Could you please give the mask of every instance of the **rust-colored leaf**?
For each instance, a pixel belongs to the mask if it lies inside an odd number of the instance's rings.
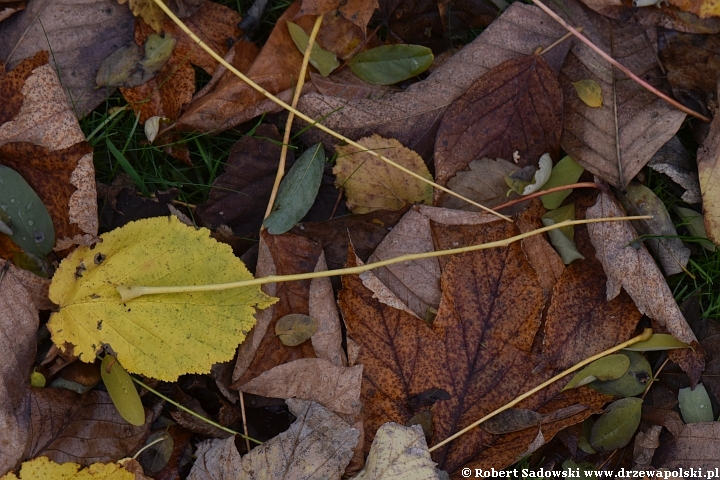
[[[704,221],[708,238],[718,245],[720,245],[720,192],[718,183],[720,176],[720,169],[718,169],[718,159],[720,159],[720,124],[720,118],[712,121],[708,136],[699,149],[697,154],[698,170],[703,207]]]
[[[462,96],[452,104],[444,116],[437,135],[435,150],[436,181],[443,185],[459,171],[465,169],[472,160],[483,157],[512,159],[515,151],[519,153],[519,166],[536,165],[541,155],[548,153],[557,159],[562,125],[562,93],[555,72],[542,56],[524,56],[502,63],[483,76]]]
[[[4,67],[0,71],[0,125],[12,120],[18,113],[24,101],[24,96],[21,90],[27,79],[37,67],[47,63],[48,59],[48,52],[41,51],[17,65],[12,71],[6,73]]]
[[[378,0],[303,0],[300,10],[297,14],[296,18],[306,15],[321,15],[336,10],[338,14],[344,17],[356,25],[364,32],[374,12],[379,6]]]

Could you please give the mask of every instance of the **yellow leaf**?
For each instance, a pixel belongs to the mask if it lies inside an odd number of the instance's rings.
[[[601,88],[595,80],[588,79],[572,83],[575,88],[579,98],[587,105],[594,108],[598,108],[602,106],[603,97]]]
[[[153,0],[129,0],[129,6],[132,12],[135,17],[140,17],[158,33],[163,32],[163,24],[164,12],[157,6]],[[128,0],[118,0],[118,3],[122,5],[128,2]],[[168,2],[164,0],[166,4]]]
[[[51,479],[56,480],[134,480],[136,476],[115,463],[107,464],[95,463],[81,470],[79,465],[75,463],[69,463],[59,464],[52,461],[45,457],[39,457],[23,463],[18,477],[11,473],[0,478],[0,480],[43,480]]]
[[[343,187],[347,196],[347,207],[355,213],[366,213],[380,209],[395,210],[402,208],[405,204],[424,203],[429,205],[432,201],[432,186],[414,178],[368,153],[360,151],[351,145],[336,147],[339,156],[333,172],[336,176],[336,187]],[[415,152],[405,147],[396,139],[386,139],[377,135],[359,139],[358,143],[367,149],[375,151],[406,168],[430,180],[433,178],[421,157]]]
[[[63,350],[71,349],[84,362],[92,362],[104,345],[108,345],[126,371],[172,382],[184,373],[208,373],[212,364],[229,360],[254,324],[255,308],[265,308],[277,300],[266,295],[256,286],[215,292],[151,295],[123,303],[116,289],[117,285],[130,283],[142,285],[159,286],[219,283],[251,279],[251,275],[229,246],[212,240],[207,229],[196,230],[182,224],[175,216],[146,219],[132,223],[101,236],[103,241],[92,248],[80,247],[62,262],[50,286],[50,299],[61,307],[59,312],[53,314],[48,324],[54,343]]]

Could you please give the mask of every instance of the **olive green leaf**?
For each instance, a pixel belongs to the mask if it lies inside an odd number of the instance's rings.
[[[388,45],[375,48],[357,54],[348,64],[353,73],[366,82],[379,85],[391,85],[413,77],[425,71],[432,63],[434,57],[431,50],[425,46],[400,44],[398,45]]]
[[[278,320],[275,327],[275,333],[283,344],[287,346],[297,346],[309,339],[316,331],[318,326],[317,320],[307,315],[301,314],[288,314]]]
[[[630,360],[625,354],[613,354],[601,358],[591,363],[573,376],[573,377],[563,389],[566,390],[584,385],[597,380],[614,380],[619,378],[626,373],[630,365]]]
[[[570,156],[566,156],[559,161],[553,168],[549,179],[540,190],[546,190],[557,187],[576,183],[584,171],[583,167],[573,160]],[[540,197],[544,207],[549,210],[558,208],[564,200],[573,190],[565,190],[563,191],[551,193]]]
[[[690,345],[687,344],[676,339],[671,335],[667,334],[653,334],[649,340],[636,343],[625,349],[625,350],[636,351],[652,351],[667,350],[681,348],[690,348]]]
[[[699,242],[702,247],[711,252],[715,252],[716,248],[715,244],[708,240],[707,233],[705,227],[703,215],[700,213],[688,208],[673,206],[673,208],[680,217],[691,235],[705,240]]]
[[[678,392],[679,407],[683,418],[686,424],[702,422],[712,422],[714,418],[712,407],[709,396],[703,384],[698,384],[694,390],[689,387],[680,389]]]
[[[105,355],[102,361],[101,368],[101,376],[107,390],[115,406],[122,417],[130,424],[137,426],[145,424],[145,412],[139,396],[131,377],[119,363],[115,357],[111,355]]]
[[[326,77],[340,65],[335,54],[329,51],[323,49],[316,43],[314,43],[311,52],[309,60],[310,64],[314,66],[324,78]],[[288,21],[287,23],[289,32],[295,44],[300,52],[304,54],[307,48],[309,41],[309,35],[298,25]]]
[[[612,451],[626,446],[631,440],[640,423],[643,399],[631,397],[632,398],[622,398],[612,403],[606,410],[596,421],[591,429],[590,443],[593,449],[597,451]]]
[[[587,79],[572,83],[580,99],[587,105],[594,108],[602,107],[603,100],[601,87],[599,85],[595,80]]]
[[[648,383],[652,378],[652,371],[649,363],[642,354],[635,352],[624,350],[621,352],[630,359],[630,366],[625,374],[616,380],[604,381],[596,381],[589,384],[589,387],[599,392],[607,395],[623,397],[630,397],[641,394],[645,389]]]

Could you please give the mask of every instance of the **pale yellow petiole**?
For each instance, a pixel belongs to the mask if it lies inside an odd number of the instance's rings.
[[[157,6],[163,10],[173,22],[177,24],[186,34],[218,62],[245,82],[251,87],[278,105],[291,112],[297,117],[340,140],[374,156],[422,182],[430,185],[448,194],[458,198],[483,210],[507,221],[511,221],[510,218],[435,183],[383,156],[375,151],[371,150],[323,125],[278,98],[240,72],[209,47],[198,37],[160,0],[154,0]]]
[[[618,221],[639,220],[653,218],[649,216],[632,216],[630,217],[617,217],[577,220],[568,220],[498,241],[452,249],[399,256],[391,259],[371,263],[360,266],[341,269],[280,276],[270,276],[249,280],[219,284],[183,286],[159,286],[155,287],[145,286],[121,285],[117,287],[123,302],[145,295],[156,294],[200,292],[207,291],[218,291],[270,283],[302,280],[340,275],[357,274],[377,268],[397,263],[427,258],[458,254],[479,250],[508,246],[512,243],[544,232],[568,226],[611,221]]]

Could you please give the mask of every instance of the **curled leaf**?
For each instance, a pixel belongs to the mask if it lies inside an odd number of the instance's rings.
[[[593,362],[575,374],[568,384],[562,389],[565,390],[578,387],[589,383],[596,380],[608,381],[617,379],[626,373],[630,365],[630,360],[626,355],[620,354],[614,354],[599,359]]]
[[[528,167],[526,167],[520,171],[520,176],[516,176],[516,174],[510,174],[506,179],[508,185],[518,193],[522,195],[528,195],[537,191],[547,182],[550,177],[552,170],[552,160],[549,154],[542,155],[539,161],[539,169],[533,173],[532,180],[527,180],[523,183],[518,182],[518,178],[524,180],[525,176],[525,172],[529,172]]]
[[[434,57],[430,49],[424,46],[399,44],[397,45],[388,45],[375,48],[357,54],[348,64],[353,73],[368,83],[382,85],[391,85],[413,77],[425,71],[432,63]]]
[[[309,339],[316,331],[318,326],[317,320],[307,315],[301,314],[288,314],[278,320],[275,327],[275,332],[278,336],[281,342],[286,346],[297,346]]]
[[[316,43],[314,43],[310,55],[309,61],[320,73],[325,78],[340,65],[338,61],[335,53],[323,49]],[[298,25],[289,21],[287,23],[289,32],[295,44],[300,52],[304,54],[307,48],[309,41],[309,35]]]

